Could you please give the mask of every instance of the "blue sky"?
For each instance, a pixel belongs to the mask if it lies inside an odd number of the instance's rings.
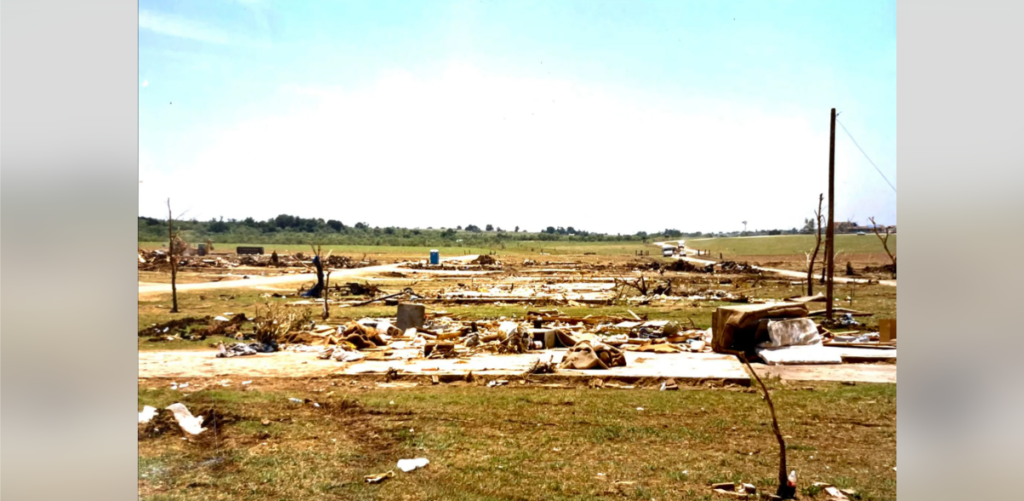
[[[386,1],[220,0],[162,3],[144,0],[139,3],[140,215],[165,216],[167,199],[196,218],[269,218],[281,213],[379,225],[434,227],[474,224],[537,229],[553,224],[615,233],[672,228],[688,231],[751,229],[799,227],[827,187],[829,108],[839,109],[840,120],[895,186],[896,176],[896,2],[852,1]],[[896,194],[837,126],[837,218],[896,223]]]

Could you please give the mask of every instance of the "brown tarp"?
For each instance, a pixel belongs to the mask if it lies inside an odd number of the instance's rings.
[[[759,331],[758,326],[760,321],[764,319],[800,318],[809,316],[805,303],[779,303],[768,305],[738,305],[718,308],[713,314],[712,323],[712,350],[719,353],[727,353],[733,351],[753,352],[758,342]],[[762,329],[760,333],[767,341],[767,332]]]
[[[626,360],[624,354],[616,348],[600,343],[592,345],[589,341],[581,341],[568,350],[559,367],[565,369],[576,369],[580,370],[597,369],[607,369],[618,366],[626,366]]]

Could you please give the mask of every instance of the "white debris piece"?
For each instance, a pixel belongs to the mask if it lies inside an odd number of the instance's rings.
[[[165,409],[172,411],[174,416],[182,430],[193,435],[197,435],[206,430],[202,426],[203,416],[193,416],[187,408],[182,403],[174,403]]]
[[[802,364],[838,364],[842,363],[841,353],[833,349],[817,344],[818,345],[795,346],[789,346],[778,348],[758,348],[757,353],[769,365]]]
[[[157,414],[157,409],[151,406],[144,406],[143,411],[139,412],[139,424],[144,424],[149,422]]]
[[[334,347],[329,347],[318,353],[317,356],[320,359],[332,359],[341,362],[350,362],[360,360],[366,357],[364,354],[358,351],[348,350],[339,345]]]
[[[502,334],[506,337],[517,330],[519,328],[520,324],[516,322],[511,322],[507,321],[500,324],[498,330]]]
[[[794,318],[776,321],[769,321],[767,325],[768,333],[771,340],[769,347],[801,346],[821,344],[822,340],[814,321],[808,318]]]
[[[402,459],[398,461],[397,466],[400,469],[404,472],[409,472],[414,470],[418,468],[424,467],[429,464],[429,460],[426,458],[417,458],[415,459]]]
[[[393,336],[402,332],[396,327],[392,326],[388,320],[382,320],[377,322],[376,326],[376,330],[382,335]]]

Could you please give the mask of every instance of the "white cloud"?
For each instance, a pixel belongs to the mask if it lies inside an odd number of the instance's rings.
[[[149,83],[148,80],[144,80],[141,85],[142,85],[143,88],[148,87]]]
[[[777,116],[725,102],[648,99],[567,81],[514,78],[482,74],[471,67],[457,66],[428,79],[400,71],[382,76],[375,86],[366,89],[290,88],[286,91],[314,98],[317,105],[291,113],[244,122],[222,134],[212,148],[197,152],[184,168],[139,166],[149,194],[140,193],[140,214],[158,215],[168,195],[203,213],[264,219],[282,213],[339,219],[347,223],[433,227],[473,224],[535,229],[558,225],[615,233],[676,228],[689,232],[741,228],[743,219],[750,221],[750,229],[798,226],[813,211],[818,194],[827,187],[828,126],[813,128],[800,116]],[[855,151],[837,157],[837,164],[848,163]],[[841,198],[837,204],[837,218],[849,204]]]
[[[227,34],[216,28],[207,26],[200,22],[169,14],[139,9],[139,27],[160,34],[215,44],[229,44],[229,38]]]
[[[159,34],[219,45],[225,45],[244,46],[254,48],[266,48],[272,45],[269,41],[254,39],[250,37],[227,33],[219,28],[207,25],[199,21],[169,14],[139,9],[139,28]]]

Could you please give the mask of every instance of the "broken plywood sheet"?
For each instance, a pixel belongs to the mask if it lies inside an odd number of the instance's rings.
[[[752,366],[762,378],[769,375],[788,381],[822,381],[845,382],[884,383],[897,383],[897,368],[895,364],[848,364],[826,365],[787,365],[769,366],[755,362]]]
[[[844,362],[864,362],[896,360],[898,351],[894,348],[890,349],[866,348],[838,346],[833,346],[825,345],[824,348],[830,351],[839,353]]]
[[[678,380],[695,379],[719,379],[732,382],[749,383],[749,377],[740,362],[733,356],[708,353],[680,353],[649,355],[642,357],[640,353],[626,352],[626,367],[615,367],[608,369],[581,370],[563,369],[557,373],[566,376],[577,375],[586,376],[662,378],[671,377]],[[566,352],[564,348],[511,355],[478,354],[464,359],[413,359],[397,367],[405,372],[444,375],[462,375],[470,371],[483,375],[513,375],[522,374],[539,358],[546,362],[550,359],[554,363],[560,363]],[[345,374],[356,374],[378,372],[384,372],[395,363],[383,362],[361,361],[343,368],[339,372]],[[641,363],[638,358],[645,358]]]
[[[777,348],[758,348],[757,353],[768,365],[817,364],[842,364],[842,356],[838,351],[826,348],[818,343],[814,345],[804,345],[788,346]]]
[[[252,377],[307,377],[312,375],[385,373],[393,367],[405,373],[431,375],[463,375],[471,371],[475,374],[490,375],[518,375],[523,373],[538,359],[560,363],[566,349],[532,351],[526,354],[511,355],[479,354],[465,359],[413,359],[406,361],[383,361],[363,360],[344,364],[329,360],[318,360],[315,353],[276,352],[247,357],[216,359],[214,351],[139,352],[139,378],[219,377],[223,376]],[[670,378],[678,380],[699,379],[714,379],[743,384],[749,384],[749,376],[735,356],[708,353],[642,354],[626,353],[627,365],[606,370],[561,370],[557,373],[564,376],[605,377]],[[392,350],[398,359],[414,356],[419,350]]]

